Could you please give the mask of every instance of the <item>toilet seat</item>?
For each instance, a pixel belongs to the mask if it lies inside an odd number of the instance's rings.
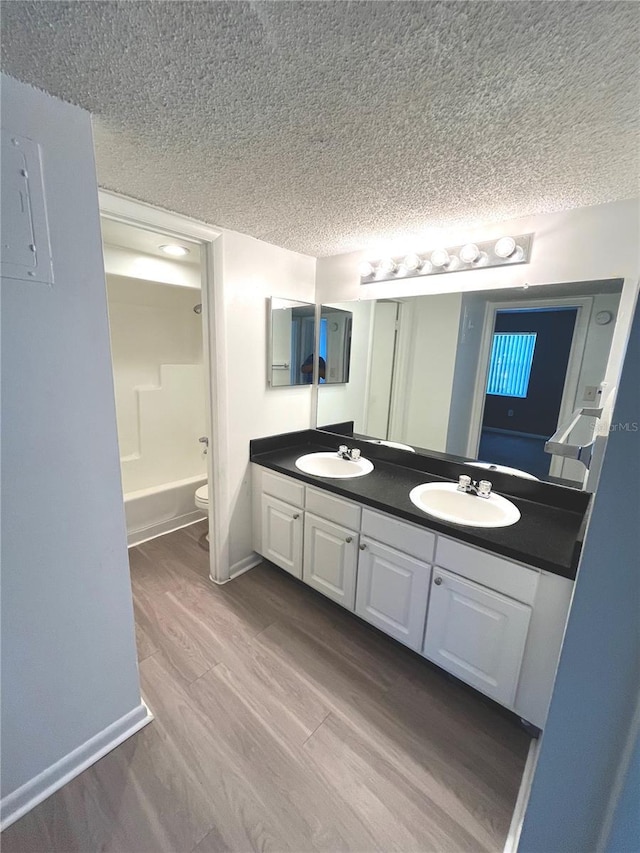
[[[195,504],[197,508],[207,511],[208,509],[209,498],[208,491],[208,483],[207,483],[197,489],[195,493]]]

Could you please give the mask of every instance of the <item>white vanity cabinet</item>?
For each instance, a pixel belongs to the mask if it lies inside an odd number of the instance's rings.
[[[423,652],[427,658],[504,705],[513,706],[531,615],[531,607],[452,573],[436,567],[432,584]]]
[[[303,531],[302,510],[291,506],[280,500],[267,495],[262,495],[261,503],[262,523],[262,556],[279,566],[298,578],[302,578],[303,552]]]
[[[355,613],[362,618],[416,651],[421,649],[427,610],[431,566],[395,549],[363,537],[360,543],[360,555],[358,565],[358,580]]]
[[[359,536],[357,532],[343,527],[306,511],[304,525],[304,553],[302,579],[308,584],[348,609],[354,610]]]
[[[545,722],[573,589],[572,580],[519,563],[368,507],[252,464],[254,549],[260,554],[463,681],[494,699],[541,729]]]

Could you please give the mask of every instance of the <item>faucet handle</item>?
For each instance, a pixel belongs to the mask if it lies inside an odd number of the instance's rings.
[[[348,449],[347,445],[340,445],[338,449],[338,453],[339,455],[343,455],[348,453]]]
[[[481,497],[487,498],[490,496],[492,488],[492,483],[487,480],[480,480],[478,484],[478,496]]]
[[[471,477],[467,475],[460,475],[459,478],[457,490],[464,492],[466,492],[470,489],[471,485]]]
[[[361,453],[360,449],[356,448],[355,448],[350,451],[351,459],[355,461],[359,460],[360,459]]]

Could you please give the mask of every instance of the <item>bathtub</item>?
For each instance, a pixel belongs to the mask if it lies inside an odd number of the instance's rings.
[[[180,528],[206,518],[206,514],[195,507],[194,498],[196,489],[207,481],[206,476],[197,476],[125,494],[124,500],[128,545],[132,546],[157,536]]]

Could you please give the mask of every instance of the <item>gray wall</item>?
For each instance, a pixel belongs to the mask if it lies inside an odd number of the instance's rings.
[[[585,853],[598,849],[609,809],[611,793],[629,735],[640,686],[640,538],[638,534],[640,504],[640,312],[636,310],[600,482],[583,551],[555,687],[519,845],[519,853]],[[611,838],[624,837],[624,797]]]
[[[2,792],[3,799],[140,705],[131,596],[121,491],[95,167],[89,114],[2,75],[2,128],[41,142],[55,280],[53,286],[2,278]]]

